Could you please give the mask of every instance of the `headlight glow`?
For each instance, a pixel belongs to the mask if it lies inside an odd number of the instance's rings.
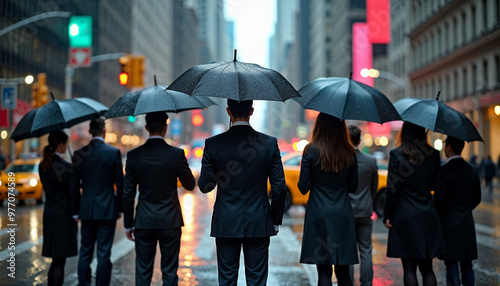
[[[33,187],[37,186],[38,182],[38,180],[34,178],[30,180],[29,183],[31,187]]]

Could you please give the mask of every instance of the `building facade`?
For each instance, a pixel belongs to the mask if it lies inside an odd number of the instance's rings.
[[[484,143],[474,142],[466,148],[466,156],[473,153],[480,157],[491,156],[495,161],[500,154],[500,85],[500,5],[497,0],[470,0],[462,1],[458,0],[448,1],[411,1],[410,8],[410,32],[408,36],[410,44],[410,59],[409,75],[412,97],[427,98],[435,98],[439,89],[441,93],[440,99],[452,107],[466,114],[475,124],[484,139]]]

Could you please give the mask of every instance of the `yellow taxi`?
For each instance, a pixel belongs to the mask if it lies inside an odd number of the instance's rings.
[[[35,199],[37,204],[42,204],[44,201],[43,187],[40,180],[38,170],[41,158],[35,158],[33,159],[17,159],[10,163],[7,168],[0,173],[0,204],[5,200],[9,200],[8,188],[9,180],[10,179],[14,178],[15,184],[15,190],[10,193],[15,195],[15,199],[18,200],[18,205],[23,204],[28,199]]]
[[[293,152],[289,152],[282,156],[282,159],[287,189],[285,206],[285,210],[288,210],[291,205],[306,205],[310,193],[303,195],[297,187],[300,173],[300,167],[302,152],[298,151]],[[375,212],[380,216],[383,214],[383,210],[385,203],[385,199],[387,179],[387,167],[382,164],[378,164],[378,191],[373,203]],[[270,191],[270,186],[268,183],[268,191]]]

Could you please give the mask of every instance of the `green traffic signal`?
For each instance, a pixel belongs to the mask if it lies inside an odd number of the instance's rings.
[[[92,16],[71,16],[69,22],[68,32],[70,44],[70,47],[92,47]]]
[[[136,117],[131,115],[129,116],[128,117],[128,121],[132,123],[136,121]]]

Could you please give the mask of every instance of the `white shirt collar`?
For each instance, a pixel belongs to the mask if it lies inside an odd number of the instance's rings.
[[[62,158],[62,154],[58,153],[59,152],[55,152],[53,153],[57,155],[61,158]]]
[[[149,140],[150,139],[160,139],[164,140],[164,137],[157,135],[153,135],[155,136],[151,136],[147,139]]]
[[[449,157],[447,161],[448,162],[454,159],[462,158],[462,156],[460,155],[454,155],[456,156]]]
[[[101,140],[101,141],[105,142],[104,138],[100,136],[96,136],[92,138],[92,140],[97,139],[97,140]]]
[[[247,121],[237,121],[231,124],[233,125],[230,126],[250,126],[250,123]]]

